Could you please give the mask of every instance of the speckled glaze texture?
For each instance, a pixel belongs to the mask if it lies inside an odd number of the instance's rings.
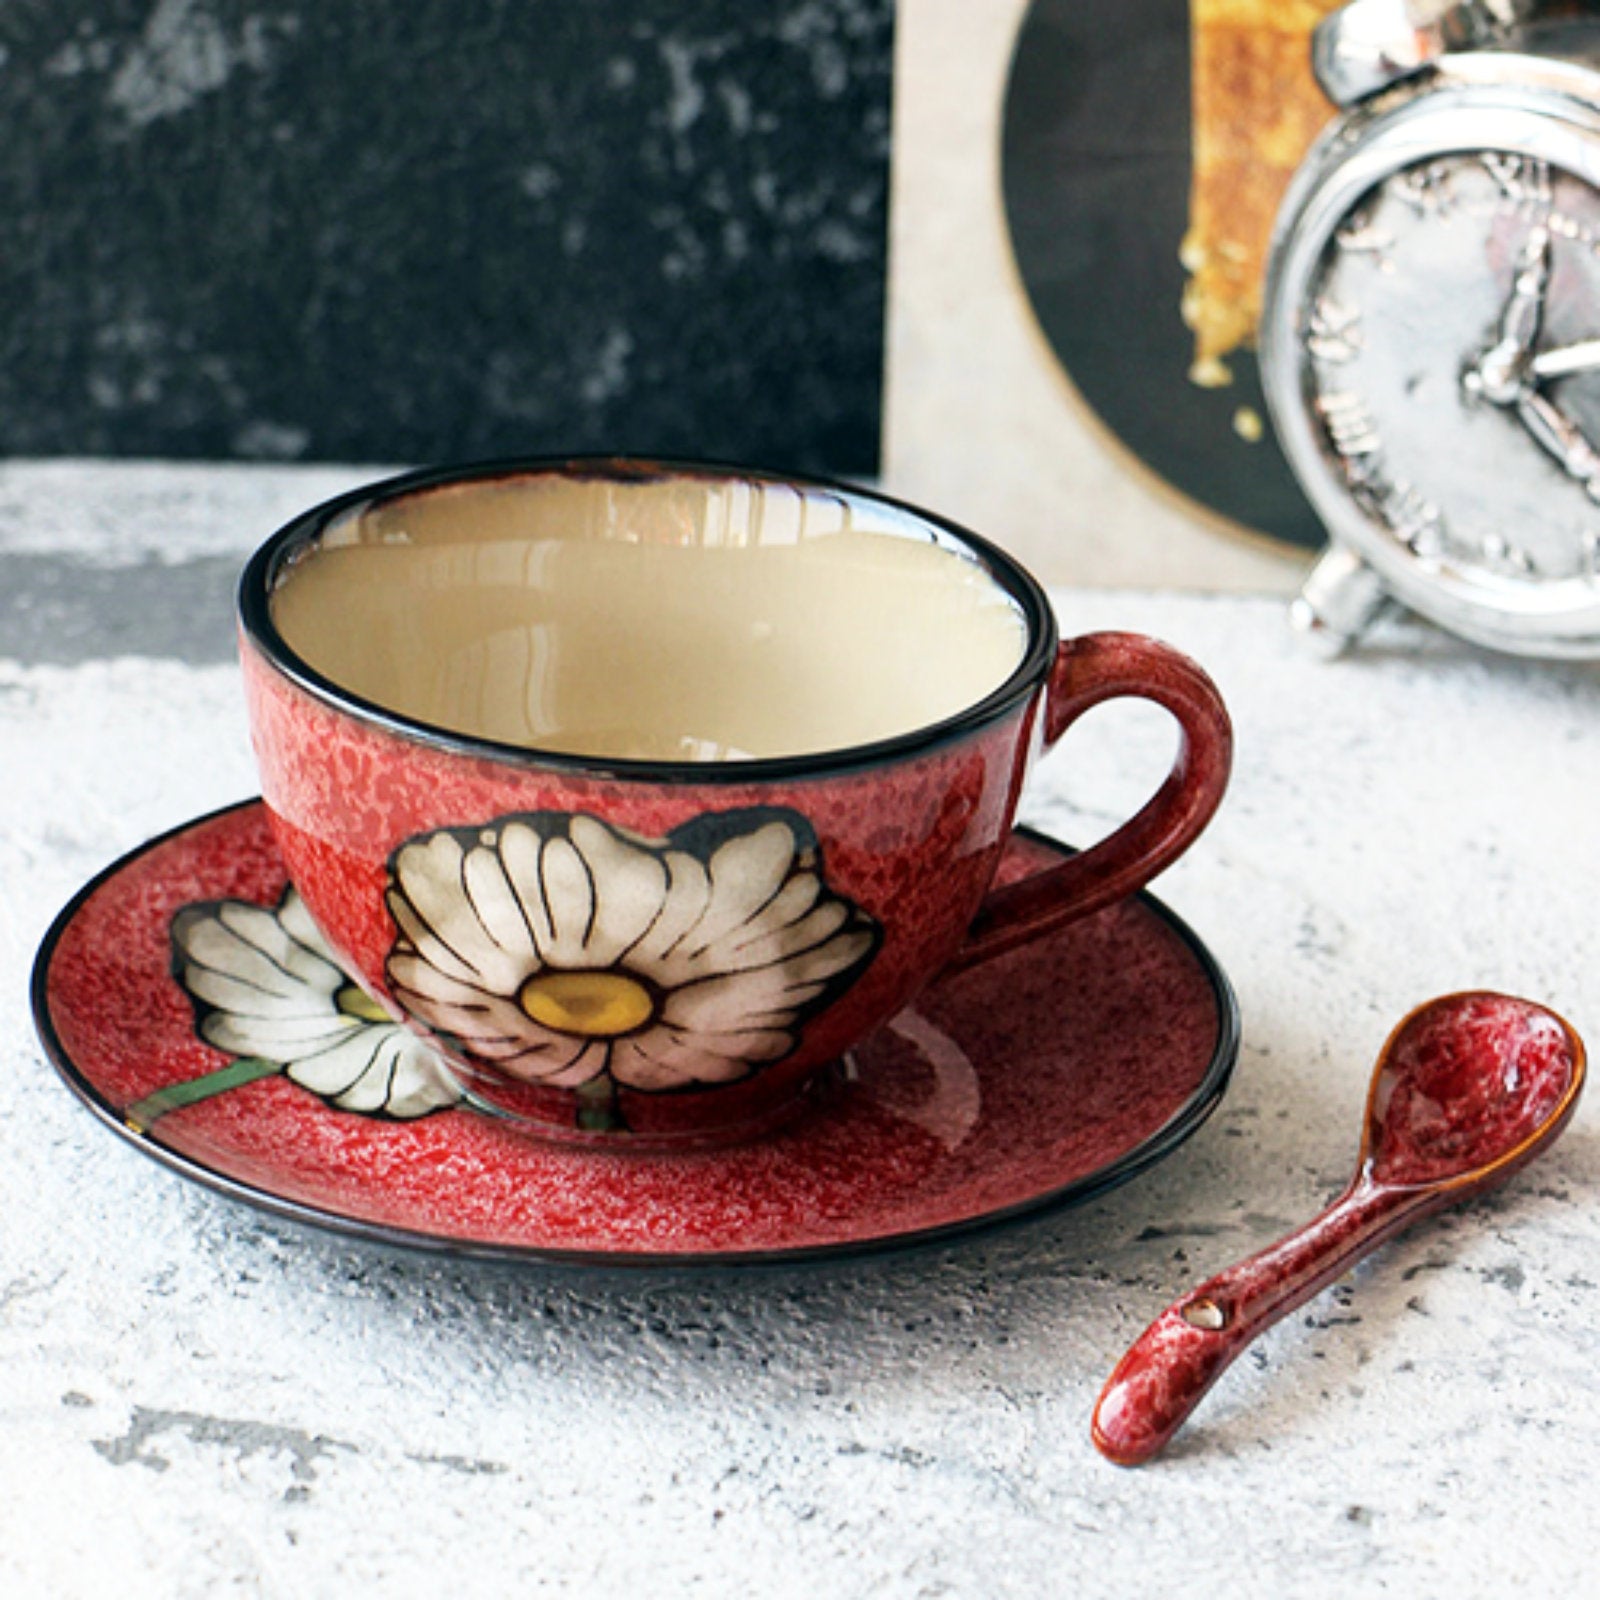
[[[1343,1195],[1301,1229],[1216,1276],[1163,1312],[1122,1358],[1099,1398],[1091,1428],[1100,1452],[1121,1465],[1139,1465],[1160,1451],[1223,1372],[1260,1333],[1324,1288],[1380,1243],[1434,1211],[1503,1181],[1547,1147],[1565,1126],[1577,1104],[1585,1074],[1585,1047],[1567,1024],[1543,1007],[1503,995],[1475,991],[1420,1007],[1391,1035],[1374,1074],[1357,1172]]]
[[[42,1033],[60,1070],[106,1123],[187,1175],[279,1213],[394,1242],[509,1257],[634,1263],[828,1254],[931,1237],[1102,1191],[1170,1151],[1201,1122],[1222,1094],[1237,1046],[1237,1017],[1226,982],[1189,934],[1145,896],[1128,900],[966,973],[944,978],[852,1055],[847,1072],[780,1133],[725,1149],[612,1153],[527,1136],[503,1120],[455,1106],[406,1122],[342,1112],[277,1073],[150,1118],[133,1111],[157,1093],[225,1069],[229,1060],[197,1034],[195,1006],[172,971],[174,919],[195,903],[277,904],[288,881],[265,807],[255,802],[191,824],[120,863],[67,910],[41,954],[34,997]],[[1030,835],[1014,835],[999,876],[1017,881],[1060,863],[1061,849]]]

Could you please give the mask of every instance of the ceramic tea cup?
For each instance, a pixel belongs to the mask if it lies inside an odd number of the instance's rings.
[[[240,581],[241,646],[251,726],[265,799],[290,878],[341,961],[373,999],[432,1044],[470,1098],[551,1135],[618,1144],[747,1137],[780,1120],[826,1067],[899,1010],[936,972],[988,958],[1133,892],[1184,852],[1210,820],[1227,784],[1232,734],[1220,695],[1198,666],[1163,644],[1132,634],[1097,634],[1061,643],[1039,585],[1002,551],[939,518],[858,489],[731,468],[594,459],[501,464],[406,475],[309,510],[255,554]],[[1091,706],[1120,695],[1156,701],[1179,723],[1173,771],[1144,808],[1099,844],[1026,882],[991,889],[1029,764]]]

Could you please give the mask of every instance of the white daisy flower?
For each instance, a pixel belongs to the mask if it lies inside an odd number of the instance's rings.
[[[458,1102],[461,1093],[440,1071],[433,1052],[370,999],[339,967],[296,891],[289,889],[276,910],[233,899],[195,904],[182,908],[171,922],[175,975],[197,1004],[197,1032],[209,1043],[232,1056],[274,1063],[293,1081],[342,1110],[409,1120]]]
[[[506,817],[482,829],[444,829],[410,840],[391,858],[388,903],[400,933],[386,964],[391,991],[404,1008],[462,1053],[523,1081],[575,1089],[603,1077],[635,1090],[670,1090],[735,1081],[794,1050],[802,1021],[851,985],[872,958],[880,938],[874,919],[827,889],[813,832],[795,812],[761,809],[707,815],[660,839],[643,838],[587,815],[549,812]]]

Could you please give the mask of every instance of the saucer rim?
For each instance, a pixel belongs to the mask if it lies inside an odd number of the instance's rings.
[[[48,994],[51,965],[61,939],[90,899],[135,862],[176,838],[235,813],[266,804],[255,795],[187,819],[123,853],[85,883],[53,919],[36,952],[30,979],[30,1000],[35,1028],[47,1059],[80,1104],[122,1141],[162,1166],[202,1188],[276,1219],[362,1242],[434,1256],[565,1269],[680,1272],[704,1269],[781,1267],[896,1254],[936,1247],[1090,1202],[1123,1185],[1169,1157],[1209,1119],[1229,1088],[1241,1044],[1241,1016],[1235,988],[1217,958],[1187,923],[1146,888],[1129,895],[1167,924],[1187,947],[1209,985],[1219,1012],[1216,1042],[1198,1086],[1159,1128],[1092,1173],[1008,1205],[953,1221],[845,1241],[748,1251],[633,1251],[513,1244],[441,1235],[371,1222],[279,1195],[209,1166],[127,1123],[73,1061],[54,1025]],[[1033,827],[1019,824],[1013,832],[1051,850],[1070,855],[1077,849]]]

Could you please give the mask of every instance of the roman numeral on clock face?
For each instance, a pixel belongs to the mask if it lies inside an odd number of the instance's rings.
[[[1373,456],[1381,449],[1381,441],[1374,421],[1364,401],[1356,394],[1346,391],[1336,391],[1320,396],[1316,402],[1316,409],[1332,446],[1342,458]]]
[[[1369,256],[1381,271],[1392,270],[1391,250],[1395,243],[1395,235],[1388,229],[1377,225],[1368,211],[1363,210],[1351,213],[1336,233],[1335,242],[1338,252],[1347,256]]]
[[[1353,360],[1361,349],[1364,341],[1360,312],[1326,296],[1321,296],[1313,304],[1307,327],[1306,348],[1317,359],[1332,364],[1344,364]]]
[[[1540,208],[1548,207],[1552,200],[1550,170],[1547,162],[1501,151],[1483,153],[1482,162],[1505,200]]]
[[[1455,199],[1452,164],[1444,159],[1415,165],[1403,171],[1390,181],[1387,190],[1420,217],[1440,216],[1451,208]]]

